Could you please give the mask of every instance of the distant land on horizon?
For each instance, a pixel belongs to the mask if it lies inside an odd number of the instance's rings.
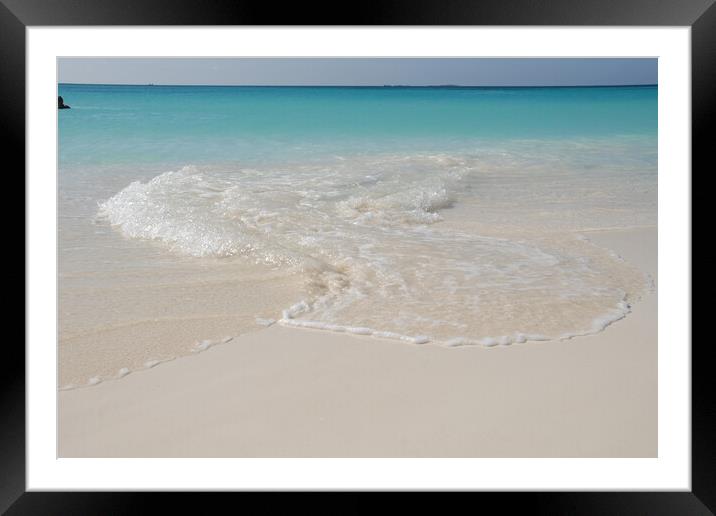
[[[284,88],[435,88],[476,89],[517,88],[602,88],[625,87],[653,87],[659,85],[655,83],[613,84],[606,85],[602,84],[588,85],[579,84],[573,85],[471,85],[449,84],[421,85],[388,84],[364,85],[303,85],[299,84],[293,85],[249,84],[170,84],[148,83],[88,83],[58,82],[58,85],[89,86],[136,86],[169,87],[220,87],[253,88],[257,87]]]

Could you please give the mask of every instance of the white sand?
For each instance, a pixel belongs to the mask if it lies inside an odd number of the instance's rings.
[[[533,342],[489,349],[478,347],[450,348],[275,326],[239,337],[198,355],[186,357],[91,387],[59,392],[59,455],[63,457],[653,457],[657,455],[657,294],[649,291],[633,307],[633,312],[598,335],[561,341]],[[657,280],[657,230],[651,228],[585,233],[590,240],[613,250]]]

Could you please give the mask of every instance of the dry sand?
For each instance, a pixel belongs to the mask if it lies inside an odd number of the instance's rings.
[[[248,334],[203,352],[91,387],[59,392],[59,457],[653,457],[657,455],[657,295],[654,290],[634,304],[632,314],[597,335],[561,341],[535,342],[492,348],[472,347],[448,348],[278,326]],[[613,250],[657,280],[657,228],[585,232],[593,242]]]

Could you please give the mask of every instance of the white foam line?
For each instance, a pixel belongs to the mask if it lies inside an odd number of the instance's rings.
[[[58,388],[59,391],[71,390],[96,385],[105,381],[112,380],[119,380],[134,372],[151,369],[163,363],[172,361],[185,355],[178,356],[159,360],[154,359],[146,361],[143,365],[143,368],[132,370],[126,367],[120,369],[116,376],[104,378],[98,376],[94,376],[89,379],[86,384],[82,385],[69,384]],[[234,336],[227,336],[215,341],[209,340],[205,340],[197,342],[192,350],[192,353],[198,353],[206,350],[215,345],[228,343],[234,339]]]
[[[417,344],[423,344],[429,342],[430,338],[423,336],[411,336],[376,330],[365,327],[352,327],[339,325],[317,321],[303,320],[298,320],[283,317],[278,323],[285,326],[314,329],[327,331],[347,333],[358,335],[364,335],[390,339],[400,340]]]
[[[219,340],[204,340],[196,342],[192,350],[193,353],[198,353],[206,350],[218,344],[224,344],[230,342],[235,337],[231,336],[226,336]]]
[[[602,332],[610,325],[626,317],[631,311],[631,305],[624,299],[617,303],[616,307],[600,317],[593,319],[591,327],[583,332],[565,333],[555,337],[538,334],[527,334],[518,332],[513,335],[505,335],[497,337],[485,337],[474,339],[463,337],[457,337],[444,341],[440,341],[427,336],[411,336],[388,331],[377,330],[365,327],[353,327],[309,320],[298,320],[291,317],[284,317],[277,322],[284,326],[363,335],[409,342],[415,344],[422,344],[430,342],[445,347],[481,346],[487,348],[491,348],[499,346],[507,346],[517,343],[524,343],[530,341],[549,341],[566,340],[576,337],[593,335]],[[283,311],[285,316],[291,309]],[[300,304],[307,307],[306,303],[302,301]]]
[[[618,303],[616,308],[602,316],[595,318],[590,329],[583,332],[565,333],[560,336],[555,340],[567,340],[576,337],[594,335],[600,333],[612,324],[626,317],[631,311],[631,305],[624,300],[623,300]]]
[[[282,311],[282,320],[288,320],[292,319],[297,315],[306,311],[308,311],[309,307],[305,301],[301,301]]]
[[[266,321],[273,321],[268,326],[277,323],[287,327],[303,328],[344,333],[403,341],[415,344],[424,344],[430,342],[445,347],[452,347],[481,346],[485,348],[489,348],[533,341],[568,340],[572,338],[597,334],[603,331],[612,324],[626,317],[631,311],[631,306],[624,298],[611,310],[605,314],[593,320],[591,328],[583,332],[565,333],[557,337],[551,337],[539,334],[529,334],[519,333],[497,337],[485,337],[478,339],[471,339],[463,337],[458,337],[443,341],[436,340],[426,336],[413,336],[364,327],[352,327],[317,321],[292,319],[297,314],[309,310],[308,304],[302,301],[283,311],[285,317],[277,321],[271,320],[261,320]],[[85,385],[79,385],[69,384],[58,388],[62,391],[97,385],[106,380],[118,380],[134,372],[127,368],[121,368],[116,377],[103,379],[97,376],[91,377]],[[193,352],[198,353],[204,351],[217,344],[230,342],[234,337],[228,336],[217,341],[205,340],[196,343]],[[150,369],[162,363],[174,360],[174,357],[161,360],[150,360],[144,363],[145,370]]]

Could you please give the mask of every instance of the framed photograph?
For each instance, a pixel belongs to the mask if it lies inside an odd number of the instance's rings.
[[[657,9],[645,2],[452,2],[446,5],[386,2],[352,18],[303,6],[280,11],[246,4],[63,2],[2,0],[0,42],[8,135],[6,152],[26,165],[26,349],[10,350],[3,400],[1,509],[13,514],[130,512],[158,491],[530,491],[503,503],[541,513],[710,514],[716,506],[710,364],[692,332],[692,169],[705,168],[707,128],[712,122],[716,10],[710,1],[665,2]]]

